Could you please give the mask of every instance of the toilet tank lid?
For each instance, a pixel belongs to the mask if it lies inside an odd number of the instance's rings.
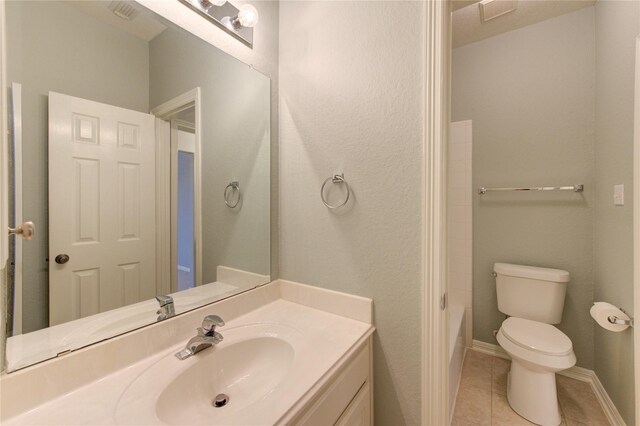
[[[525,278],[556,282],[570,282],[570,276],[569,272],[563,270],[530,266],[504,263],[494,263],[494,272],[501,275]]]

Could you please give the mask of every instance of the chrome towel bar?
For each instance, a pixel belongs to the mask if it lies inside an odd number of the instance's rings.
[[[583,192],[584,188],[584,185],[580,184],[578,185],[567,186],[545,187],[516,187],[494,188],[490,188],[480,187],[477,194],[482,195],[490,191],[564,191]]]

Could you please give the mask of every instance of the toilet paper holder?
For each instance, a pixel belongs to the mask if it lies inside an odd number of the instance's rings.
[[[633,318],[627,319],[620,318],[614,315],[610,315],[607,319],[611,324],[624,325],[634,327],[634,320]],[[617,308],[620,309],[623,313],[627,314],[626,313],[622,308]]]

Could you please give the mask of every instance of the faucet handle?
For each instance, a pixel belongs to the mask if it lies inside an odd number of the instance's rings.
[[[225,325],[225,323],[223,319],[217,315],[209,315],[204,318],[202,323],[202,327],[201,327],[205,334],[210,335],[214,335],[216,327],[221,327]]]
[[[163,307],[169,304],[172,304],[174,301],[172,297],[167,295],[162,295],[158,296],[155,296],[156,299],[161,307]]]
[[[169,318],[174,316],[175,314],[174,301],[172,297],[167,295],[163,295],[155,297],[158,302],[160,307],[155,313],[159,315],[156,321],[161,321]]]

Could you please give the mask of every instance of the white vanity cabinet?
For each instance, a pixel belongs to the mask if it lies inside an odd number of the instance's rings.
[[[375,330],[371,322],[372,301],[289,282],[275,282],[239,295],[110,340],[0,378],[0,423],[14,426],[32,425],[55,426],[73,424],[130,425],[205,424],[209,425],[252,424],[324,426],[339,425],[369,425],[373,423],[372,336]],[[224,341],[185,360],[178,360],[173,354],[182,349],[202,319],[212,314],[225,318],[226,325],[221,330]],[[230,395],[230,404],[220,409],[211,405],[212,390]],[[231,386],[241,380],[244,386]],[[110,363],[113,359],[121,360],[120,364]],[[150,344],[138,345],[141,340]]]
[[[372,355],[372,344],[370,336],[355,352],[327,381],[301,410],[289,424],[304,426],[329,425],[352,426],[367,426],[372,424],[373,413]]]

